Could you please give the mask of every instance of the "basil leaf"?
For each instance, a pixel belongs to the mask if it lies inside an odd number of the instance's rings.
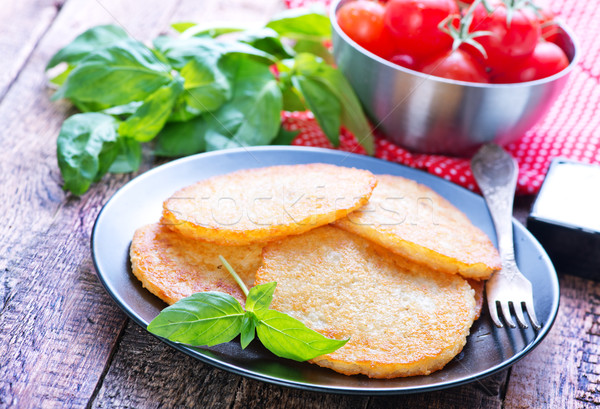
[[[294,45],[293,50],[294,48],[295,53],[309,53],[319,57],[323,59],[327,64],[331,65],[335,65],[335,61],[332,54],[328,48],[324,45],[323,41],[305,40],[298,40]]]
[[[117,148],[118,154],[108,170],[109,173],[127,173],[137,171],[141,163],[142,157],[142,151],[141,144],[137,141],[131,138],[119,138],[117,141]]]
[[[245,312],[237,300],[228,294],[216,292],[200,292],[187,297],[164,309],[147,327],[148,331],[154,334],[168,339],[172,341],[197,346],[211,346],[230,341],[240,333]]]
[[[279,14],[267,23],[266,27],[271,28],[282,36],[294,39],[299,39],[322,40],[329,39],[331,35],[331,23],[324,8],[314,4],[311,8],[296,8],[287,10]]]
[[[283,102],[283,110],[288,111],[303,111],[307,109],[302,99],[299,91],[295,87],[291,86],[282,86],[282,83],[280,81],[280,86],[282,94]]]
[[[72,102],[80,111],[85,113],[90,112],[104,112],[105,110],[110,109],[110,105],[104,103],[100,103],[91,101],[85,102],[74,99]]]
[[[127,40],[92,53],[79,64],[70,74],[62,86],[53,97],[54,100],[61,98],[69,98],[84,102],[92,102],[111,105],[122,105],[135,101],[144,100],[152,93],[172,80],[169,67],[159,60],[150,49],[137,41]]]
[[[74,67],[75,66],[69,65],[66,69],[59,74],[49,79],[49,82],[54,85],[54,86],[59,87],[64,83],[70,74]]]
[[[121,116],[126,115],[131,115],[135,113],[143,103],[143,101],[134,101],[124,105],[120,105],[104,109],[102,112],[111,115]]]
[[[276,355],[280,357],[301,361],[309,360],[321,355],[333,352],[346,344],[347,340],[336,340],[327,338],[321,334],[308,328],[300,321],[281,312],[274,310],[268,310],[262,314],[261,319],[257,322],[256,329],[258,336],[264,346]]]
[[[231,87],[226,77],[220,70],[216,64],[198,58],[189,61],[181,70],[181,74],[185,80],[184,88],[187,90],[182,96],[184,105],[187,112],[196,116],[204,112],[208,112],[216,110],[231,97]]]
[[[180,33],[182,33],[192,27],[196,26],[198,24],[191,22],[179,22],[171,24],[171,27],[176,31]]]
[[[60,50],[51,58],[46,67],[46,70],[50,69],[63,62],[73,65],[79,62],[95,51],[114,44],[122,40],[129,38],[128,34],[120,27],[113,25],[101,25],[89,29],[78,36],[69,44]]]
[[[248,44],[271,55],[272,55],[279,59],[290,58],[296,54],[293,49],[286,45],[281,41],[277,32],[269,28],[261,28],[263,29],[248,30],[244,31],[237,36],[236,40],[242,43]]]
[[[242,349],[245,349],[255,337],[256,319],[253,313],[246,312],[246,314],[244,317],[242,325],[240,337],[240,341]]]
[[[245,29],[238,27],[206,27],[206,25],[197,25],[190,28],[182,33],[182,37],[186,38],[191,37],[198,37],[215,38],[225,34],[233,33],[242,31]]]
[[[133,115],[119,125],[119,135],[124,136],[131,137],[140,142],[147,142],[154,138],[163,127],[171,113],[176,100],[183,90],[183,85],[182,80],[176,80],[160,88],[144,100],[143,104],[138,107]]]
[[[252,59],[241,56],[230,56],[223,61],[222,68],[229,77],[234,87],[232,99],[212,114],[206,115],[207,123],[205,138],[207,151],[232,147],[264,145],[268,144],[274,139],[278,132],[281,120],[282,96],[276,80],[267,66]]]
[[[155,39],[153,43],[157,50],[163,54],[174,68],[181,69],[190,61],[199,59],[205,61],[209,64],[215,64],[224,56],[230,54],[241,54],[252,55],[263,59],[265,63],[269,64],[273,61],[274,57],[247,44],[233,41],[221,41],[208,38],[193,37],[176,39],[170,37],[162,36]]]
[[[359,142],[371,156],[374,152],[374,140],[371,129],[359,101],[350,85],[340,71],[328,65],[321,59],[313,55],[304,53],[295,57],[294,62],[294,67],[297,74],[303,75],[316,81],[326,88],[337,97],[341,104],[341,119],[342,123],[349,131],[353,133]]]
[[[167,123],[155,139],[154,154],[158,156],[175,157],[186,156],[205,151],[206,149],[205,137],[206,131],[206,120],[202,116],[185,122],[175,122]]]
[[[339,141],[341,121],[340,118],[342,110],[340,102],[336,96],[330,91],[328,87],[323,87],[323,84],[313,79],[300,75],[296,75],[291,78],[293,84],[303,95],[307,105],[314,115],[325,134],[334,147],[339,146]]]
[[[99,113],[86,113],[74,115],[64,121],[57,139],[57,155],[58,163],[64,182],[63,188],[77,195],[81,195],[87,191],[92,182],[99,180],[108,170],[118,154],[117,140],[118,136],[116,131],[117,121],[111,116]]]
[[[261,284],[250,288],[247,298],[245,307],[247,312],[248,311],[255,313],[259,320],[263,313],[268,310],[273,298],[273,296],[277,283],[275,282],[271,282],[269,283]]]

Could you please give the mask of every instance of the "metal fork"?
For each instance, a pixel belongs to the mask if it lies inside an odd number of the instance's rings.
[[[524,304],[533,327],[538,331],[541,327],[535,315],[531,282],[519,271],[515,258],[513,237],[512,216],[513,203],[518,173],[518,166],[515,160],[499,146],[492,144],[488,144],[483,146],[471,160],[471,166],[472,172],[483,194],[493,220],[497,236],[502,265],[501,270],[493,274],[486,284],[486,294],[489,312],[494,323],[499,328],[503,327],[498,314],[498,304],[509,327],[516,328],[515,323],[511,316],[511,306],[521,327],[528,328],[523,311]]]

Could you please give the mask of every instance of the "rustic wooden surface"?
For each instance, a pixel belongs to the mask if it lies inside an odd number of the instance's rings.
[[[433,393],[388,397],[342,396],[294,390],[251,380],[208,366],[170,348],[127,319],[102,288],[93,269],[89,247],[91,228],[100,208],[117,189],[136,175],[107,177],[80,199],[63,193],[55,155],[56,136],[63,120],[75,111],[65,102],[51,103],[43,69],[51,55],[86,28],[102,23],[120,24],[133,36],[144,41],[167,29],[170,21],[198,21],[261,22],[283,7],[280,0],[130,0],[25,0],[4,3],[0,11],[0,154],[0,326],[0,408],[61,408],[65,407],[120,408],[198,407],[209,408],[405,408],[413,407],[450,408],[576,408],[600,406],[600,284],[562,274],[561,306],[556,325],[538,348],[511,369],[470,385]],[[523,220],[531,200],[517,200],[517,217]],[[147,158],[140,172],[153,167],[153,158]]]

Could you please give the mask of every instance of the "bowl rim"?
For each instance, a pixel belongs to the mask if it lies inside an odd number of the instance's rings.
[[[512,83],[479,83],[448,79],[430,74],[427,74],[395,64],[369,51],[354,41],[342,30],[337,21],[336,15],[339,8],[342,4],[352,2],[357,0],[332,0],[329,9],[329,17],[332,28],[332,33],[337,35],[357,51],[366,56],[396,71],[417,76],[423,79],[452,85],[469,86],[475,88],[492,88],[507,89],[541,85],[552,82],[560,78],[568,75],[579,62],[580,57],[579,46],[579,42],[573,32],[563,21],[559,21],[558,25],[570,39],[573,45],[573,56],[566,68],[551,76],[532,81]]]

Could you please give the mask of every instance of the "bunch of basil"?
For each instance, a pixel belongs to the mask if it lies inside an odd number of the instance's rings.
[[[154,155],[178,157],[205,151],[235,147],[290,143],[294,135],[281,129],[281,111],[311,110],[322,129],[334,146],[339,145],[339,131],[341,124],[357,136],[368,153],[373,154],[371,130],[356,96],[340,71],[331,66],[331,54],[323,44],[330,36],[330,22],[325,13],[315,9],[294,9],[282,13],[261,29],[247,30],[224,28],[203,30],[191,23],[174,24],[173,28],[181,34],[176,38],[161,36],[155,39],[151,48],[133,39],[122,28],[111,25],[97,26],[86,31],[52,57],[47,66],[47,71],[61,65],[67,68],[50,80],[59,88],[52,99],[68,98],[81,112],[65,120],[57,140],[57,159],[64,181],[64,189],[78,195],[85,192],[107,172],[118,173],[137,171],[142,159],[142,144],[153,140]]]

